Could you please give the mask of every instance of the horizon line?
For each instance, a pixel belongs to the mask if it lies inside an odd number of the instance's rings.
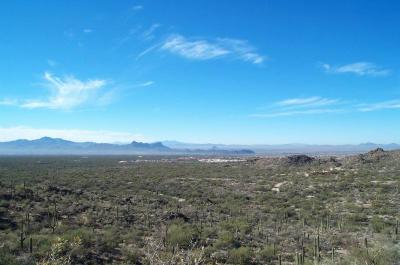
[[[35,141],[47,138],[54,140],[60,140],[72,142],[77,143],[87,143],[106,144],[110,144],[121,145],[130,144],[134,142],[141,143],[147,143],[151,144],[156,143],[160,143],[164,144],[167,142],[174,142],[178,144],[187,145],[204,145],[227,146],[276,146],[289,145],[320,146],[350,146],[373,145],[377,145],[375,146],[384,145],[400,145],[400,143],[393,142],[385,143],[368,142],[354,143],[340,143],[336,144],[328,143],[305,143],[299,142],[277,143],[259,143],[249,144],[227,143],[193,142],[189,142],[174,140],[143,141],[138,140],[126,141],[127,142],[121,141],[122,142],[116,141],[97,141],[93,140],[85,141],[78,141],[60,137],[43,136],[38,138],[17,138],[9,140],[0,140],[0,143],[4,143],[16,141]]]

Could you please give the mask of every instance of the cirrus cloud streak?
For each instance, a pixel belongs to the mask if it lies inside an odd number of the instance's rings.
[[[270,118],[287,116],[302,115],[320,114],[335,113],[339,113],[347,111],[341,106],[345,103],[338,99],[332,99],[315,96],[314,97],[298,98],[291,98],[279,101],[272,104],[267,113],[262,113],[250,114],[249,117],[264,118]]]
[[[160,50],[171,52],[169,53],[175,54],[188,59],[197,60],[208,60],[218,58],[230,58],[237,59],[254,64],[260,64],[265,61],[265,57],[259,54],[254,47],[249,44],[248,41],[235,39],[225,38],[210,39],[188,38],[178,34],[174,34],[169,36],[161,46]]]
[[[345,73],[354,74],[360,76],[385,76],[389,74],[390,74],[390,70],[388,69],[383,68],[373,63],[369,62],[358,62],[354,63],[334,66],[329,64],[322,64],[321,66],[327,73],[342,74],[347,74]]]
[[[249,117],[262,118],[268,118],[293,116],[317,114],[342,113],[357,113],[387,110],[400,110],[400,99],[394,99],[380,102],[370,103],[360,103],[344,101],[337,99],[333,99],[314,96],[315,97],[295,98],[291,98],[272,103],[265,113],[260,113],[250,114]]]

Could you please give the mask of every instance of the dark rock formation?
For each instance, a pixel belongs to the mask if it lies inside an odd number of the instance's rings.
[[[178,219],[182,219],[183,221],[187,222],[191,219],[185,215],[181,213],[175,212],[170,212],[163,216],[162,220],[165,221],[170,221]]]
[[[358,156],[359,161],[363,163],[370,163],[377,162],[383,159],[388,155],[386,151],[383,150],[385,149],[379,148],[376,149],[371,151],[365,154],[362,154]]]
[[[311,163],[315,160],[315,158],[307,156],[308,155],[291,155],[286,158],[286,164],[288,164],[290,166],[296,166],[307,165]]]

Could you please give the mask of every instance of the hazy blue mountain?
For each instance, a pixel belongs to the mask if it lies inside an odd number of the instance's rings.
[[[181,148],[171,148],[165,145],[161,142],[147,143],[138,142],[134,141],[129,144],[115,144],[88,142],[75,142],[57,138],[44,137],[36,140],[18,140],[6,142],[0,142],[0,155],[75,155],[73,154],[81,155],[85,154],[90,155],[128,154],[204,154],[227,155],[241,155],[254,154],[254,152],[250,150],[225,150],[216,148],[204,149],[199,148],[195,149]]]
[[[0,155],[59,155],[78,154],[97,155],[120,154],[179,154],[220,155],[247,155],[258,154],[275,155],[301,153],[318,154],[338,154],[359,153],[369,151],[380,147],[386,150],[391,150],[400,149],[400,145],[395,143],[387,144],[364,143],[356,145],[319,145],[297,144],[269,145],[235,145],[213,144],[200,144],[186,143],[175,141],[169,141],[149,143],[138,142],[134,141],[128,144],[117,144],[86,142],[75,142],[57,138],[44,137],[36,140],[24,140],[24,139],[6,142],[0,142]]]
[[[215,144],[209,143],[205,144],[187,143],[176,141],[164,141],[161,143],[171,148],[186,149],[211,149],[215,148],[217,149],[232,150],[249,149],[258,154],[286,154],[299,153],[322,154],[342,154],[366,152],[380,147],[386,150],[391,150],[400,149],[400,145],[395,143],[386,144],[364,143],[353,145],[315,145],[296,143],[291,144],[269,145],[233,145]]]

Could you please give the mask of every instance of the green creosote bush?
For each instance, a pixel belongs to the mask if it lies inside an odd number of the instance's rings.
[[[271,262],[273,260],[274,256],[274,246],[272,245],[266,245],[259,253],[259,257],[262,262]]]
[[[251,232],[251,224],[244,218],[237,218],[239,219],[228,220],[224,222],[221,223],[221,226],[223,230],[225,230],[229,231],[233,233],[237,233],[242,236],[246,234]]]
[[[229,262],[233,263],[234,264],[250,264],[252,259],[253,254],[252,250],[248,247],[238,247],[240,248],[230,250],[229,253]]]
[[[166,237],[166,242],[168,246],[173,247],[177,246],[181,248],[186,248],[190,247],[192,243],[196,240],[198,236],[196,231],[191,225],[180,222],[175,222],[169,225]]]
[[[389,243],[379,242],[374,246],[368,249],[368,253],[365,248],[353,248],[348,255],[344,257],[343,261],[340,262],[340,265],[365,265],[363,264],[372,265],[392,265],[399,264],[400,256],[400,245],[396,245]]]
[[[217,240],[215,243],[215,247],[218,248],[225,248],[230,247],[236,245],[235,243],[235,239],[232,232],[228,231],[222,231],[219,235]]]
[[[126,260],[126,264],[141,264],[141,261],[143,254],[140,250],[134,247],[130,246],[126,246],[121,249],[122,253]]]
[[[0,250],[0,265],[15,265],[19,264],[16,259],[15,256],[13,256],[9,250],[3,248],[3,249]]]
[[[73,264],[71,257],[72,253],[75,249],[81,245],[81,241],[79,237],[76,237],[71,240],[67,240],[63,238],[60,237],[52,244],[51,249],[46,257],[38,262],[36,265],[68,265]]]
[[[383,219],[377,216],[374,216],[371,221],[371,225],[373,230],[375,233],[379,233],[383,231],[385,227],[385,223]]]

